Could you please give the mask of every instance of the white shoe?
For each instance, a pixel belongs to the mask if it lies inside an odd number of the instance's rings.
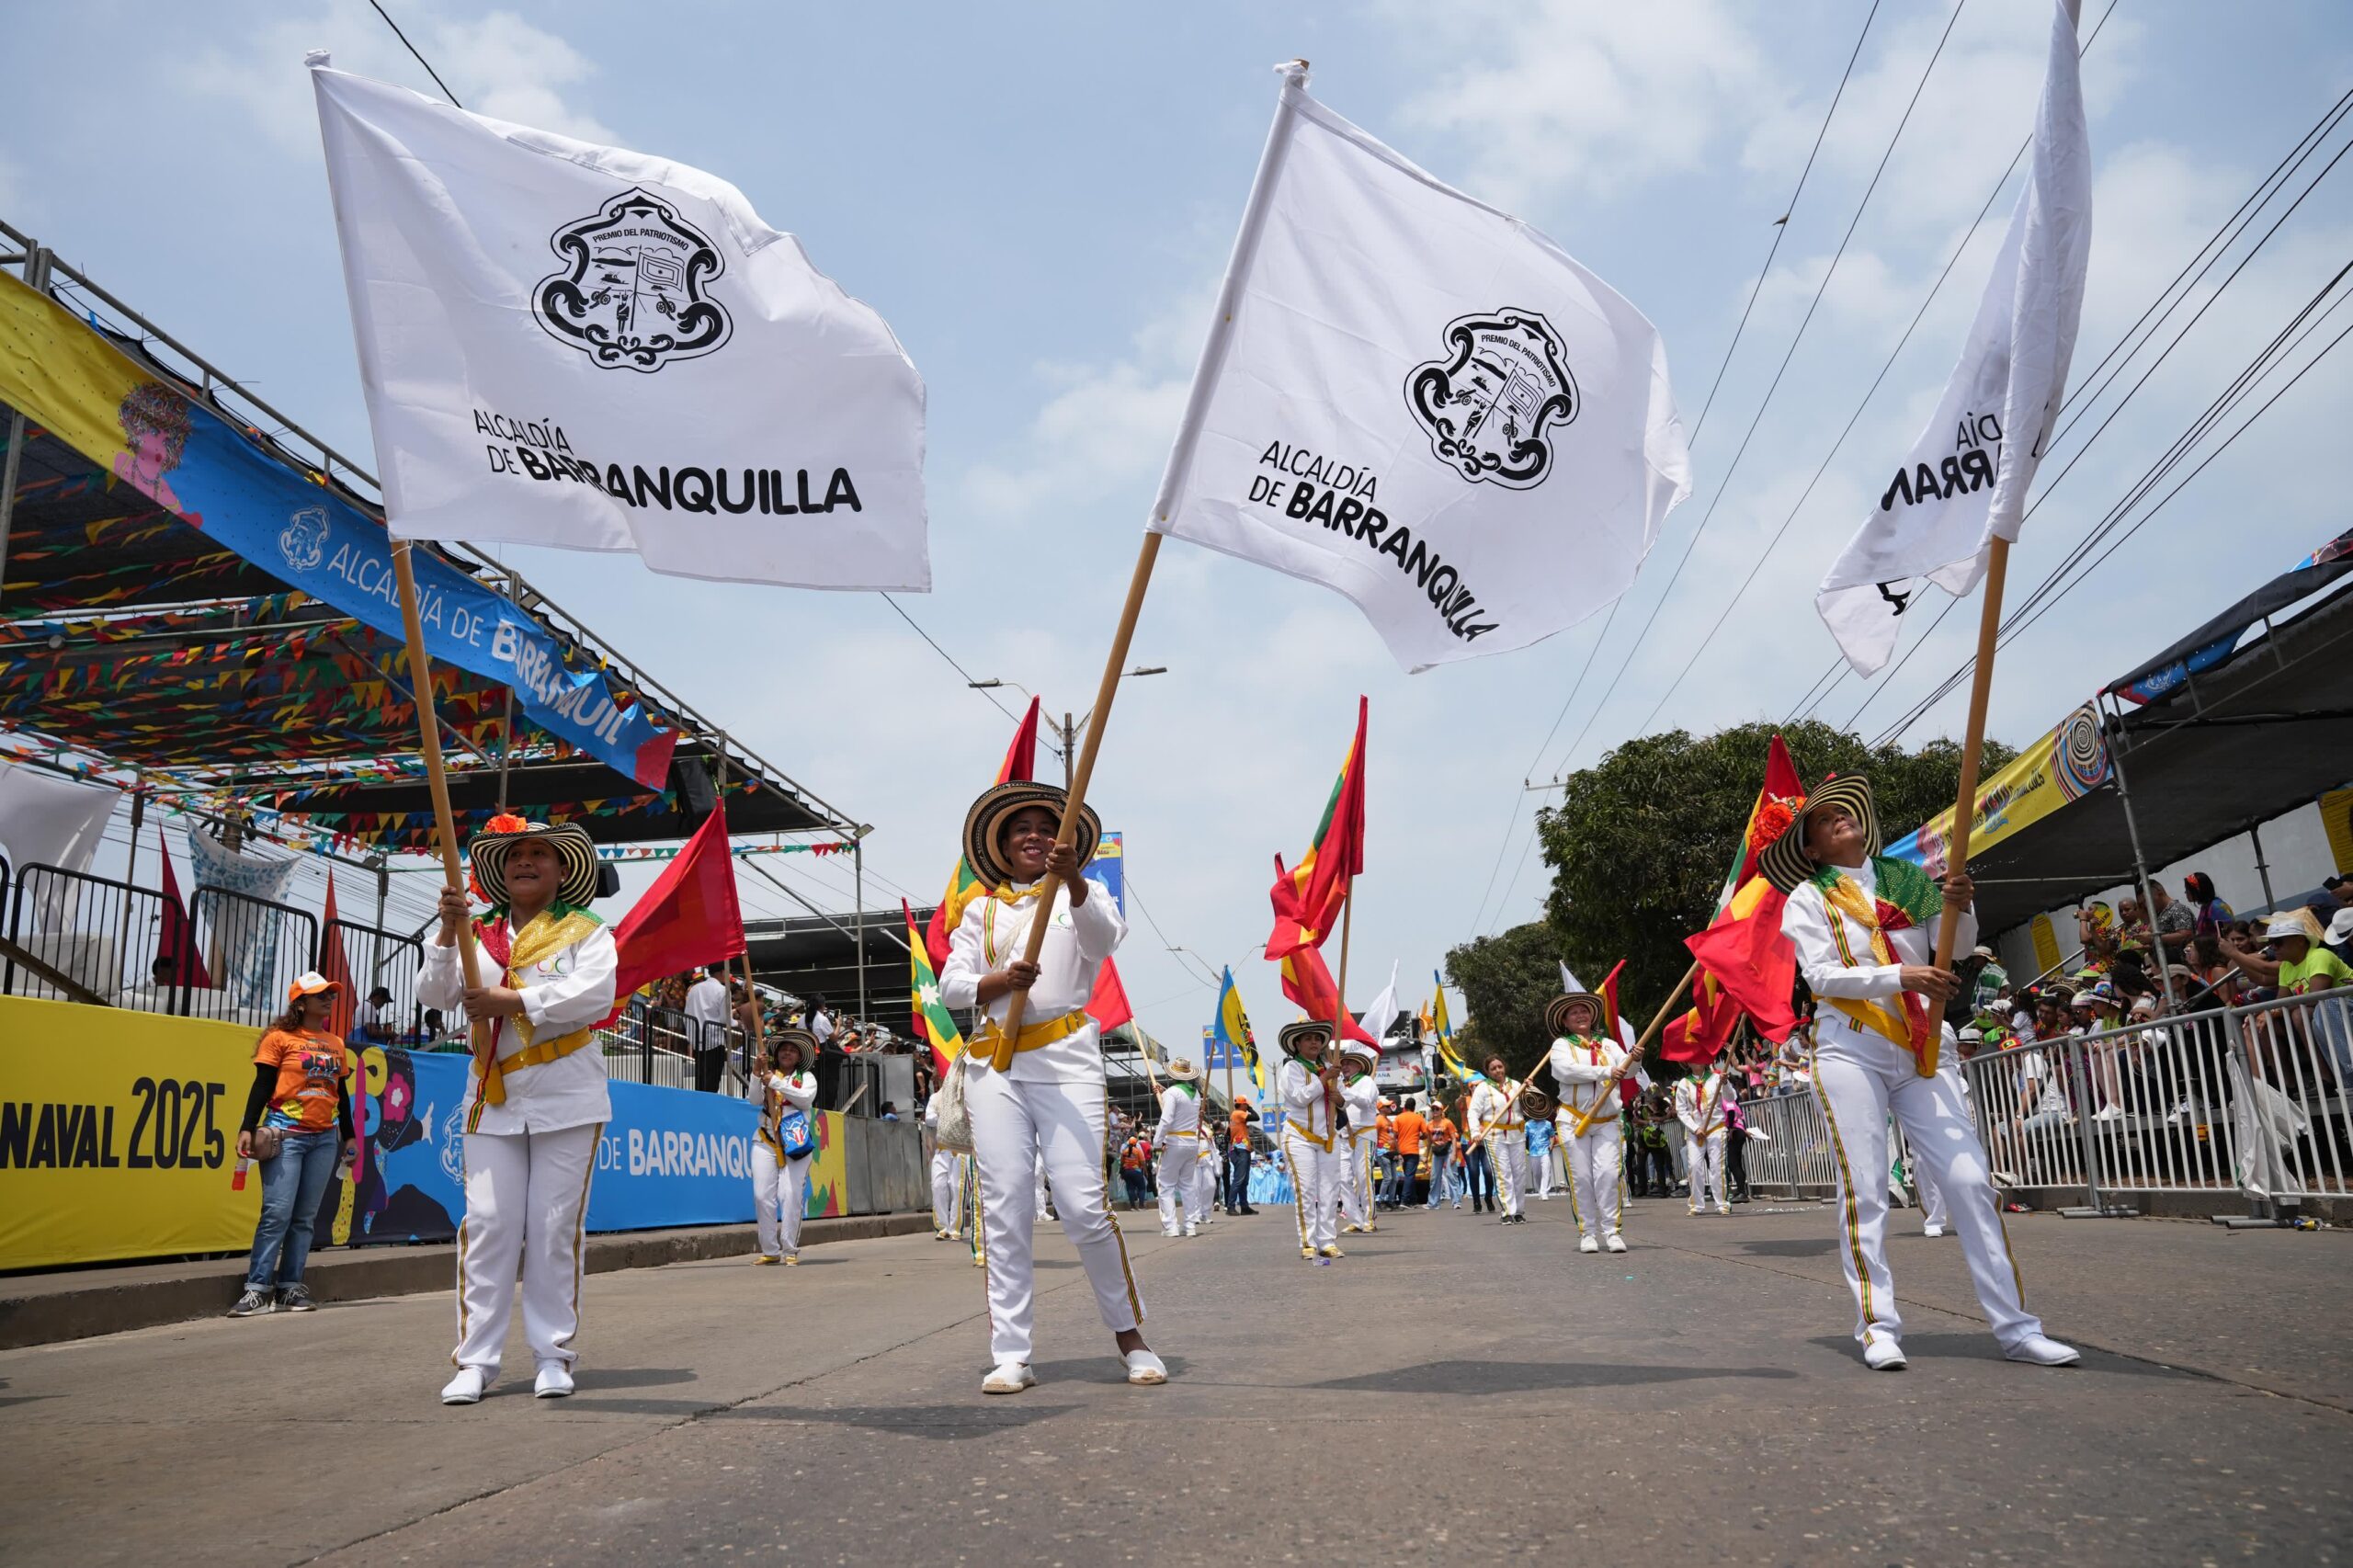
[[[1163,1228],[1161,1234],[1166,1237],[1173,1238],[1178,1237],[1183,1233],[1179,1228]]]
[[[2004,1355],[2010,1360],[2048,1367],[2075,1366],[2080,1360],[2080,1354],[2076,1349],[2040,1334],[2033,1334],[2004,1348]]]
[[[574,1382],[567,1366],[559,1361],[547,1361],[538,1367],[533,1393],[537,1399],[551,1399],[567,1397],[574,1392]]]
[[[1578,1250],[1585,1254],[1594,1254],[1600,1252],[1600,1244],[1594,1235],[1587,1234],[1581,1238]]]
[[[1027,1362],[1005,1361],[997,1364],[983,1381],[983,1391],[984,1394],[1014,1394],[1034,1386],[1037,1379]]]
[[[1893,1335],[1874,1332],[1865,1342],[1863,1355],[1866,1366],[1874,1370],[1893,1370],[1905,1369],[1907,1361],[1899,1343]]]
[[[1147,1349],[1139,1349],[1125,1354],[1126,1380],[1131,1384],[1147,1386],[1165,1383],[1169,1380],[1166,1368],[1160,1358]]]
[[[447,1405],[469,1405],[480,1403],[489,1380],[480,1369],[466,1367],[460,1369],[440,1392],[440,1402]]]
[[[1186,1237],[1198,1237],[1200,1233],[1200,1228],[1198,1224],[1188,1223],[1184,1226],[1181,1234]]]
[[[2121,1119],[2125,1114],[2120,1106],[2109,1105],[2096,1113],[2092,1119],[2096,1121],[2105,1122]]]
[[[1946,1234],[1945,1229],[1942,1225],[1935,1224],[1925,1224],[1922,1233],[1923,1236],[1928,1238],[1939,1238]]]
[[[1621,1254],[1629,1250],[1621,1235],[1614,1232],[1608,1235],[1605,1241],[1606,1249],[1612,1254]]]

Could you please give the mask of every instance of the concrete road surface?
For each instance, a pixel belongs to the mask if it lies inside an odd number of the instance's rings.
[[[991,1564],[1480,1562],[1516,1557],[1647,1563],[2336,1562],[2346,1554],[2353,1465],[2353,1253],[2344,1233],[2229,1233],[2189,1222],[2010,1218],[2032,1305],[2087,1354],[2080,1369],[2035,1369],[2001,1361],[1976,1314],[1956,1242],[1919,1237],[1915,1214],[1897,1214],[1892,1245],[1913,1366],[1893,1375],[1861,1369],[1826,1210],[1756,1202],[1729,1218],[1689,1219],[1677,1199],[1633,1204],[1626,1256],[1577,1255],[1565,1200],[1509,1229],[1454,1210],[1394,1217],[1329,1268],[1302,1264],[1290,1210],[1222,1221],[1199,1240],[1164,1241],[1147,1213],[1126,1219],[1153,1340],[1176,1375],[1164,1389],[1125,1387],[1071,1253],[1055,1232],[1043,1248],[1038,1389],[988,1400],[981,1277],[961,1248],[913,1236],[823,1246],[793,1271],[723,1260],[590,1278],[577,1397],[536,1403],[520,1335],[508,1349],[513,1379],[471,1410],[437,1404],[454,1324],[447,1295],[332,1302],[313,1315],[199,1323],[0,1354],[0,1561],[11,1563],[622,1563],[761,1561]]]

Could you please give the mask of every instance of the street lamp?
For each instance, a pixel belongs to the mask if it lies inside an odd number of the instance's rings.
[[[1071,788],[1074,777],[1075,737],[1092,717],[1092,708],[1074,719],[1066,710],[1063,723],[1058,728],[1048,720],[1048,729],[1057,731],[1061,741],[1059,749],[1064,768],[1066,791]],[[969,688],[979,690],[993,690],[1009,687],[1035,699],[1035,695],[1018,683],[995,677],[967,682]],[[1149,666],[1139,665],[1124,672],[1127,677],[1142,677],[1168,673],[1166,666]]]

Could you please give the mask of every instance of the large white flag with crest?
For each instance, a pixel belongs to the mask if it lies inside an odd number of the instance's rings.
[[[1307,95],[1303,65],[1291,65],[1150,527],[1332,587],[1356,602],[1407,670],[1528,645],[1574,624],[1627,589],[1667,512],[1689,492],[1688,456],[1658,333],[1638,310],[1539,232],[1441,183]]]
[[[310,59],[363,379],[392,533],[397,536],[636,551],[653,570],[683,575],[846,589],[928,589],[922,381],[882,319],[816,270],[792,236],[767,227],[736,187],[697,168],[476,116],[406,90],[333,70],[320,53]]]
[[[2055,0],[2049,60],[2034,131],[2030,169],[1961,356],[1933,416],[1896,470],[1870,518],[1834,564],[1816,595],[1816,606],[1854,670],[1868,676],[1885,665],[1897,641],[1901,618],[1927,582],[1956,597],[1969,592],[1984,574],[1991,539],[2017,540],[2029,491],[2062,403],[2080,318],[2091,230],[2092,176],[2079,71],[2075,0]]]

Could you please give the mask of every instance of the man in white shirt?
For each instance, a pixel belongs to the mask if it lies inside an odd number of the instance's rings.
[[[1964,868],[1952,870],[1940,892],[1920,867],[1881,855],[1878,821],[1867,780],[1847,775],[1821,785],[1787,831],[1760,853],[1759,870],[1788,896],[1781,925],[1818,1002],[1814,1087],[1825,1117],[1841,1190],[1842,1264],[1859,1304],[1857,1336],[1872,1369],[1902,1369],[1901,1323],[1884,1250],[1889,1117],[1900,1125],[1912,1153],[1944,1194],[1980,1301],[2006,1358],[2044,1366],[2074,1364],[2078,1353],[2043,1335],[2040,1322],[2025,1309],[2020,1277],[2001,1225],[1984,1152],[1950,1073],[1925,1070],[1925,1053],[1939,1042],[1938,1013],[1959,986],[1956,975],[1932,962],[1935,929],[1944,907],[1960,914],[1957,948],[1974,942],[1973,890]]]
[[[688,991],[684,1009],[689,1023],[689,1042],[693,1056],[697,1091],[716,1093],[722,1081],[731,1009],[728,987],[718,966],[705,969]]]
[[[956,1067],[964,1072],[979,1180],[994,1368],[983,1382],[987,1394],[1015,1394],[1033,1385],[1035,1181],[1040,1165],[1050,1174],[1056,1210],[1089,1281],[1104,1324],[1113,1332],[1130,1383],[1162,1384],[1168,1373],[1140,1334],[1144,1307],[1106,1196],[1107,1075],[1096,1025],[1084,1010],[1100,969],[1127,934],[1114,902],[1079,874],[1102,835],[1093,810],[1081,806],[1073,844],[1056,838],[1065,792],[1040,781],[1010,781],[992,788],[970,809],[963,836],[965,858],[989,892],[969,903],[939,976],[941,998],[950,1009],[981,1008],[983,1024]],[[1009,1040],[1004,1029],[1016,994],[1028,999],[1020,1029]],[[1027,958],[1031,925],[1043,918],[1046,930],[1035,961]],[[1057,882],[1051,908],[1041,912],[1040,902],[1050,871]]]

